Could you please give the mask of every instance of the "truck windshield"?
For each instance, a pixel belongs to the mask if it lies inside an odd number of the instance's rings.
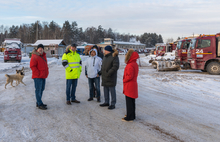
[[[4,48],[15,48],[20,49],[20,45],[18,43],[14,42],[10,43],[6,43],[6,47]]]
[[[158,50],[163,50],[165,48],[163,47],[158,47]]]
[[[196,39],[192,39],[191,41],[188,49],[195,49],[195,47]]]
[[[185,41],[183,47],[183,49],[188,49],[188,48],[190,44],[190,42],[189,41]]]
[[[182,44],[182,41],[179,41],[177,45],[177,49],[180,49]]]

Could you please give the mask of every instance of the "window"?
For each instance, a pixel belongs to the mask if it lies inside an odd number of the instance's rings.
[[[177,45],[177,48],[180,49],[182,44],[182,42],[180,40]]]
[[[55,54],[55,51],[53,50],[51,50],[51,55]]]
[[[186,41],[183,46],[183,49],[188,49],[188,48],[190,44],[190,42],[188,41]]]
[[[158,47],[158,50],[163,50],[165,48],[161,46],[162,47]]]
[[[190,43],[188,50],[189,49],[195,49],[195,45],[196,41],[194,38]]]
[[[210,47],[211,43],[211,41],[210,40],[206,40],[198,39],[198,43],[197,48],[203,48]]]

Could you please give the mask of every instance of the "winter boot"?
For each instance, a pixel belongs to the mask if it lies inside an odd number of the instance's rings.
[[[36,107],[38,107],[38,104],[36,102]],[[45,106],[47,106],[47,104],[42,104]]]
[[[71,105],[71,102],[69,101],[66,102],[67,105]]]
[[[99,105],[102,107],[109,106],[109,104],[108,103],[104,103]]]
[[[116,108],[115,107],[114,105],[113,105],[111,105],[107,108],[111,110]]]
[[[92,101],[93,99],[94,98],[89,98],[88,101]]]
[[[45,110],[48,108],[46,106],[42,105],[37,107],[40,109]]]
[[[98,97],[97,100],[97,102],[101,102],[100,99],[100,97]]]

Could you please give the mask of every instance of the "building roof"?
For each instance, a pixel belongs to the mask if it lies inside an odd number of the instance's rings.
[[[114,41],[114,44],[120,44],[133,45],[139,45],[144,46],[146,45],[139,42],[128,42],[118,41]]]
[[[38,40],[33,44],[32,45],[32,46],[36,46],[40,44],[43,44],[45,46],[56,45],[61,46],[65,46],[66,45],[64,41],[62,40],[64,39],[58,39],[54,40]]]
[[[139,42],[129,42],[117,41],[113,41],[113,44],[117,44],[128,45],[137,45],[144,46],[146,45]],[[102,42],[99,44],[107,44],[109,43]]]

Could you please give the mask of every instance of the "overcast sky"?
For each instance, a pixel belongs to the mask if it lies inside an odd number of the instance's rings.
[[[145,33],[154,33],[161,34],[165,42],[169,38],[177,39],[177,37],[188,36],[195,34],[214,34],[220,32],[220,0],[80,0],[8,0],[0,0],[0,25],[8,26],[34,23],[38,20],[41,22],[45,21],[50,22],[53,20],[61,26],[67,20],[70,22],[76,21],[79,27],[85,28],[93,26],[97,28],[100,24],[105,29],[111,28],[115,31],[121,33],[128,33],[138,35]]]

